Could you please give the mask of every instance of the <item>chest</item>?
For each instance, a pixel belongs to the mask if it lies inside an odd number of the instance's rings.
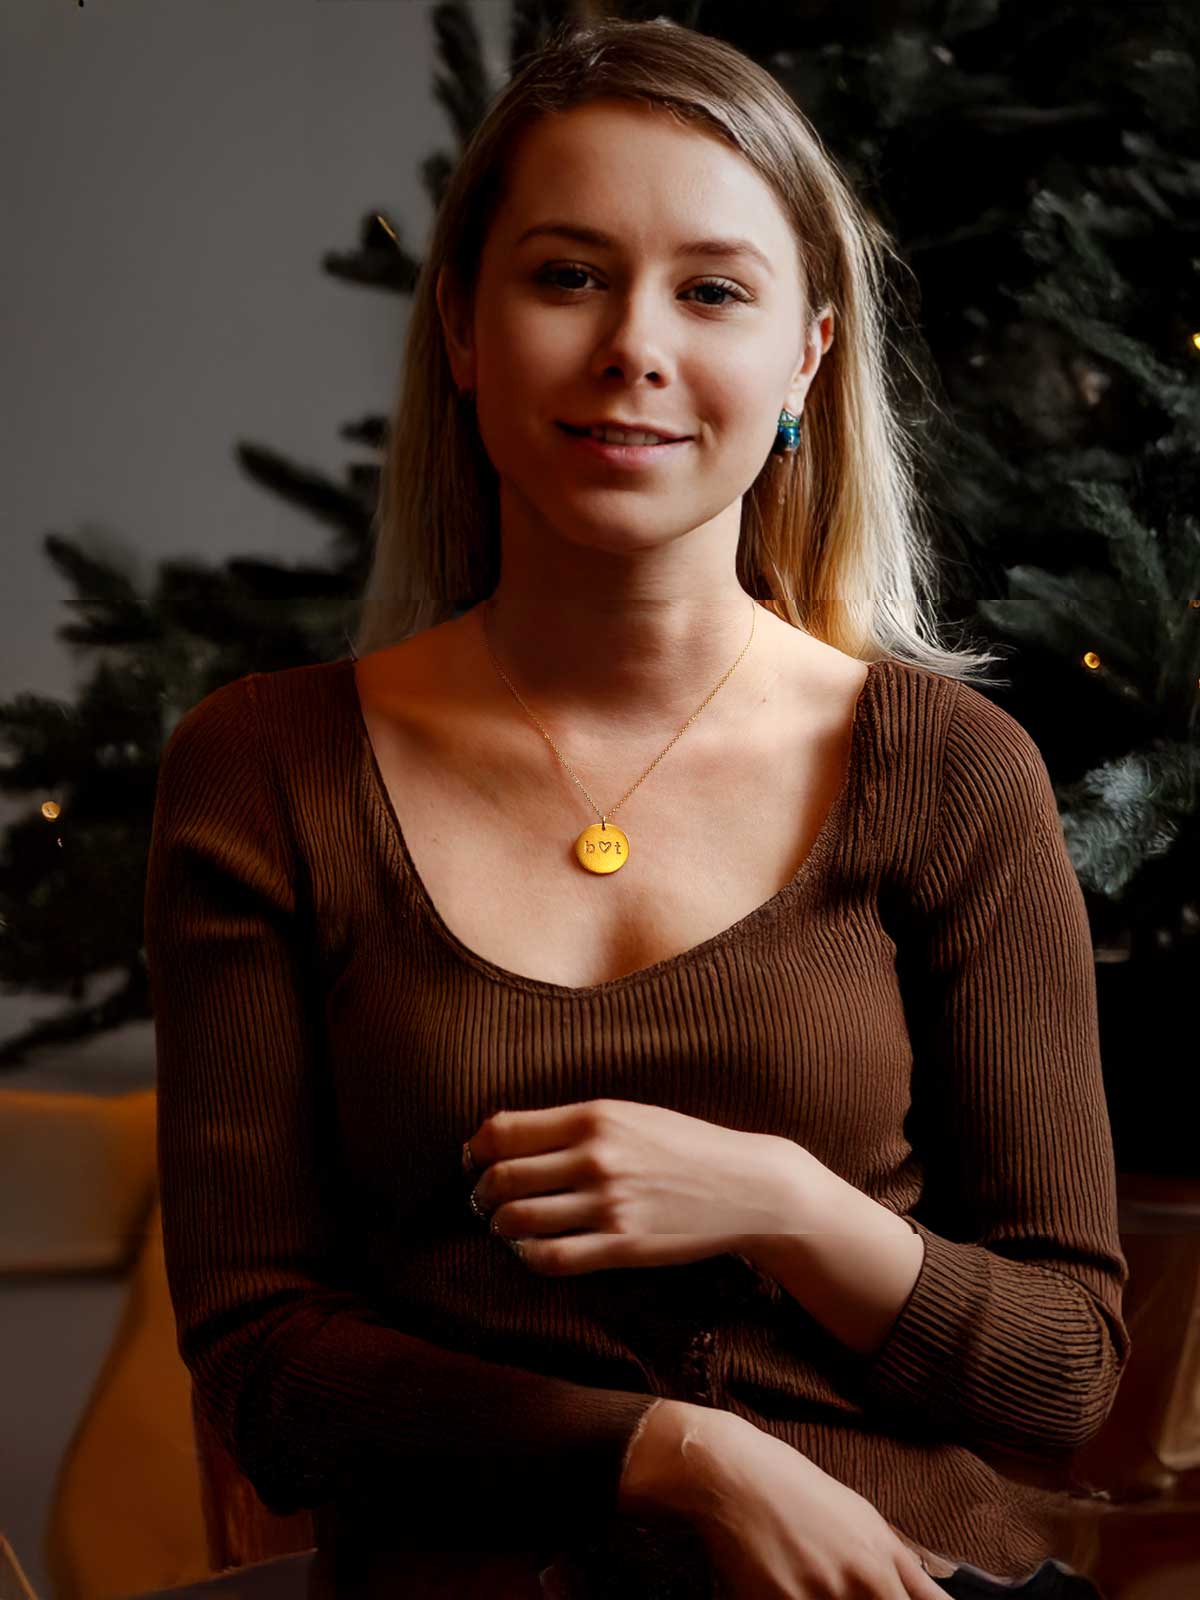
[[[691,950],[749,915],[788,884],[804,866],[846,776],[856,702],[866,676],[865,665],[838,654],[837,666],[820,679],[820,694],[783,696],[757,709],[737,738],[686,746],[690,729],[610,818],[629,836],[628,858],[619,871],[595,875],[580,866],[574,848],[577,835],[600,817],[536,728],[515,709],[511,724],[431,716],[419,695],[408,699],[394,680],[385,688],[358,664],[357,693],[377,772],[425,894],[451,933],[471,951],[510,973],[575,988],[604,983]],[[555,741],[598,807],[609,813],[659,752],[639,749],[601,762],[576,763],[568,743]]]

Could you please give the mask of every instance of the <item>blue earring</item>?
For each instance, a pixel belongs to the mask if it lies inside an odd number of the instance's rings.
[[[772,447],[772,453],[786,454],[795,451],[799,446],[800,415],[793,415],[783,408],[778,421],[776,438]]]

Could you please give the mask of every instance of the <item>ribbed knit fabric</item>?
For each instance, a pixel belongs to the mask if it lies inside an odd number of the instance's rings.
[[[162,754],[146,889],[145,930],[158,1049],[158,1128],[164,1250],[181,1351],[205,1411],[269,1509],[343,1507],[393,1540],[494,1540],[496,1548],[588,1537],[613,1513],[622,1455],[641,1416],[660,1394],[723,1407],[788,1441],[928,1548],[1002,1576],[1022,1574],[1054,1554],[1052,1526],[1066,1496],[1005,1477],[1004,1454],[1062,1463],[1102,1426],[1128,1353],[1112,1147],[1100,1072],[1095,982],[1087,918],[1040,751],[1017,721],[972,687],[890,658],[872,663],[858,700],[846,777],[809,855],[791,882],[752,912],[692,949],[611,981],[573,988],[512,973],[467,948],[446,925],[415,869],[374,757],[348,659],[244,677],[217,689],[180,719]],[[841,1345],[774,1281],[733,1254],[675,1267],[544,1277],[528,1269],[467,1210],[460,1145],[493,1109],[542,1107],[601,1096],[659,1104],[721,1125],[785,1136],[907,1221],[926,1245],[920,1276],[881,1349],[866,1358]]]

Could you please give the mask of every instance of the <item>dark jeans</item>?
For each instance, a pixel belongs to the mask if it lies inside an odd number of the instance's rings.
[[[389,1600],[402,1595],[408,1600],[729,1600],[698,1533],[689,1524],[659,1524],[652,1529],[620,1517],[591,1538],[563,1549],[505,1554],[455,1548],[378,1550],[367,1540],[320,1537],[307,1600]],[[1000,1580],[969,1564],[961,1562],[949,1577],[931,1576],[933,1582],[957,1600],[986,1600],[990,1596],[1021,1600],[1106,1600],[1101,1590],[1062,1561],[1047,1559],[1024,1579]],[[549,1567],[552,1576],[540,1581]]]
[[[690,1528],[648,1530],[626,1522],[604,1539],[573,1552],[557,1567],[565,1581],[561,1593],[573,1600],[726,1600],[724,1589],[699,1538]],[[1011,1600],[1106,1600],[1102,1592],[1091,1580],[1058,1559],[1047,1558],[1027,1577],[1007,1580],[995,1578],[969,1563],[960,1563],[952,1575],[931,1579],[956,1600],[986,1600],[990,1597],[1007,1597]]]
[[[945,1577],[934,1577],[933,1581],[958,1600],[981,1600],[993,1596],[1018,1597],[1023,1600],[1104,1600],[1102,1593],[1091,1580],[1060,1561],[1049,1557],[1029,1577],[1000,1582],[967,1563],[959,1564],[954,1573]]]

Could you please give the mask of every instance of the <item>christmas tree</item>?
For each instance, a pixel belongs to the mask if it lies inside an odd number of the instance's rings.
[[[1191,1088],[1171,1049],[1191,1032],[1184,1001],[1200,973],[1200,744],[1200,529],[1194,512],[1200,454],[1197,203],[1200,198],[1200,14],[1193,5],[1050,7],[974,4],[904,7],[903,23],[877,30],[871,12],[838,13],[818,39],[809,7],[764,59],[809,115],[894,237],[921,290],[904,304],[922,310],[921,339],[897,372],[928,424],[928,502],[937,509],[947,619],[975,621],[992,646],[1007,640],[1009,687],[991,693],[1036,739],[1054,783],[1067,847],[1085,897],[1096,951],[1102,1050],[1119,1167],[1198,1173],[1200,1153],[1174,1106]],[[761,18],[741,11],[740,49],[761,42]]]
[[[1119,1155],[1126,1164],[1188,1166],[1188,1151],[1161,1143],[1179,1081],[1168,1058],[1155,1093],[1147,1094],[1139,1046],[1148,1016],[1167,1030],[1200,958],[1197,695],[1200,678],[1200,531],[1193,511],[1200,447],[1197,201],[1200,190],[1199,14],[1191,4],[1087,7],[956,0],[883,8],[867,3],[517,3],[510,10],[510,64],[570,19],[665,17],[728,40],[780,79],[896,242],[893,382],[926,439],[924,495],[933,512],[947,630],[966,624],[1008,653],[1006,686],[986,690],[1028,729],[1045,757],[1094,932],[1105,1063]],[[0,1063],[45,1040],[75,1037],[149,1014],[141,939],[141,897],[158,753],[179,714],[232,677],[345,655],[368,560],[379,460],[352,464],[342,484],[298,469],[275,451],[240,443],[237,458],[252,478],[334,529],[327,563],[293,568],[248,558],[213,566],[170,561],[147,591],[124,561],[53,536],[46,552],[74,588],[78,620],[61,634],[97,662],[74,707],[26,694],[0,708],[13,757],[3,783],[31,806],[8,830],[0,870],[0,976],[7,985],[70,997],[61,1015],[0,1047]],[[461,149],[494,93],[469,5],[449,1],[432,9],[439,66],[434,88]],[[421,268],[382,209],[365,219],[357,249],[325,258],[326,273],[403,297]],[[455,158],[443,150],[423,158],[422,181],[436,207]],[[371,415],[341,430],[347,441],[380,452],[386,420]],[[117,978],[105,1002],[80,1004],[85,981],[102,972]],[[1144,1090],[1145,1126],[1137,1126],[1126,1057]]]

